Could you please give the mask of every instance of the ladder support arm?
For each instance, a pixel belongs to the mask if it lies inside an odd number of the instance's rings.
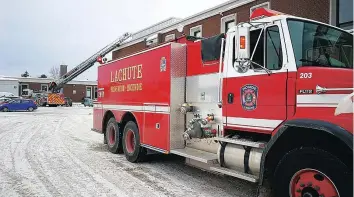
[[[123,35],[119,37],[119,38],[96,53],[75,67],[67,73],[60,77],[60,78],[50,85],[49,89],[53,91],[53,92],[57,91],[64,86],[64,85],[72,80],[90,68],[96,63],[98,58],[103,57],[113,50],[121,45],[121,44],[132,36],[132,34],[128,33],[124,33]]]

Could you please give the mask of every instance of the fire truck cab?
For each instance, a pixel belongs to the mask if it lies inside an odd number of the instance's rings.
[[[353,184],[353,35],[341,29],[320,22],[288,15],[259,7],[251,16],[251,20],[230,28],[226,35],[221,35],[210,38],[196,38],[184,37],[102,65],[98,69],[98,100],[94,106],[93,130],[102,133],[110,151],[114,153],[124,153],[127,159],[132,162],[142,161],[150,152],[179,155],[186,158],[186,164],[211,171],[239,178],[262,185],[269,182],[275,196],[353,196]]]

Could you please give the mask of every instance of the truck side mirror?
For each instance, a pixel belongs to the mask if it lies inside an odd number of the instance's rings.
[[[235,54],[235,58],[234,67],[236,67],[239,73],[240,72],[247,72],[247,71],[250,67],[250,25],[246,23],[237,26],[235,36],[235,48],[234,52]]]

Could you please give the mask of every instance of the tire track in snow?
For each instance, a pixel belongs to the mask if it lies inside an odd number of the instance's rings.
[[[108,151],[102,140],[103,136],[91,131],[92,123],[92,108],[40,108],[36,113],[9,113],[6,117],[0,112],[0,196],[114,196],[140,196],[144,197],[151,196],[171,196],[175,197],[198,196],[248,197],[253,196],[255,187],[250,183],[233,178],[216,175],[187,166],[180,160],[171,159],[163,155],[154,157],[148,161],[136,164],[128,162],[123,154],[113,154]],[[32,181],[31,187],[14,187],[19,183]],[[22,161],[15,163],[16,174],[13,172],[11,156]],[[11,127],[16,124],[16,129]],[[12,154],[16,145],[16,151]],[[14,143],[18,141],[22,144]],[[28,136],[23,134],[27,132]]]
[[[12,193],[16,193],[22,196],[46,196],[50,195],[46,191],[45,187],[40,181],[28,164],[28,162],[25,158],[25,151],[27,144],[30,140],[33,135],[41,128],[41,125],[32,124],[28,125],[28,123],[22,123],[15,127],[11,126],[11,131],[9,128],[7,135],[2,136],[0,143],[2,145],[4,157],[2,164],[3,165],[2,172],[7,175],[6,178],[9,179],[12,186],[8,192]],[[42,194],[44,195],[37,195]]]
[[[75,194],[76,190],[72,187],[71,188],[70,180],[65,180],[65,177],[59,173],[55,173],[54,170],[55,169],[51,157],[48,157],[48,152],[57,151],[53,149],[47,145],[55,146],[55,140],[49,138],[53,128],[51,127],[57,122],[53,119],[49,119],[45,118],[40,120],[46,124],[43,124],[43,129],[39,132],[32,136],[31,141],[28,145],[26,151],[26,157],[31,167],[35,172],[39,178],[46,186],[48,190],[52,196],[57,196],[64,195],[68,193]],[[65,184],[68,188],[62,186]]]
[[[60,131],[64,126],[64,122],[62,122],[56,127],[54,132],[58,140],[58,143],[62,149],[62,150],[78,168],[79,169],[81,173],[79,174],[84,174],[87,179],[91,180],[92,183],[95,183],[95,185],[99,184],[99,188],[107,188],[106,191],[110,191],[111,192],[107,194],[109,195],[114,195],[123,196],[121,197],[127,196],[125,191],[122,190],[115,185],[108,181],[103,177],[101,175],[94,172],[95,169],[90,168],[90,167],[83,162],[76,156],[71,152],[75,150],[75,148],[68,148],[71,146],[66,146],[64,142],[62,142],[66,139],[63,140],[60,135]],[[71,120],[68,118],[66,123],[69,125]],[[71,145],[75,145],[75,142],[72,142]],[[88,183],[81,183],[85,185]],[[93,190],[92,192],[98,192]]]

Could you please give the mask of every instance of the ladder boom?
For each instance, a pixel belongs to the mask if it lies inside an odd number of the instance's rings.
[[[102,58],[103,57],[110,52],[121,45],[124,41],[131,37],[131,33],[125,33],[116,40],[110,44],[106,46],[96,53],[75,67],[55,81],[50,85],[49,89],[53,91],[53,92],[58,91],[61,87],[62,89],[63,85],[69,82],[90,68],[96,63],[98,58]]]

